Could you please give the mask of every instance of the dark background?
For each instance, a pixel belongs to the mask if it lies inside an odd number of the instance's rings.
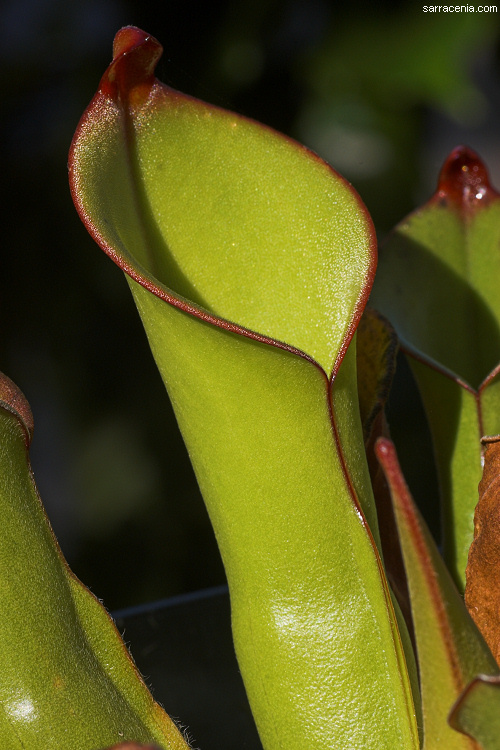
[[[381,237],[412,208],[432,194],[442,161],[453,147],[464,142],[480,152],[500,188],[500,113],[498,13],[424,14],[421,3],[330,3],[325,0],[237,0],[214,3],[192,0],[134,2],[122,0],[13,0],[0,6],[1,166],[0,369],[18,383],[31,403],[36,423],[31,457],[41,494],[69,564],[110,610],[224,583],[224,575],[210,526],[170,407],[122,274],[88,237],[72,205],[67,184],[66,160],[72,134],[110,59],[113,35],[122,25],[135,24],[156,36],[165,48],[157,73],[170,86],[262,121],[292,135],[327,159],[354,184],[369,208]],[[417,475],[432,473],[426,465],[418,465]]]

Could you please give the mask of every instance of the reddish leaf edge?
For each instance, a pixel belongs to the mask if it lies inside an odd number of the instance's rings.
[[[307,360],[321,372],[325,380],[325,392],[334,442],[341,464],[346,484],[357,514],[365,529],[375,556],[388,611],[391,615],[394,637],[403,653],[401,637],[396,625],[396,618],[383,565],[375,539],[367,521],[351,479],[341,444],[333,408],[330,389],[354,335],[373,286],[377,262],[377,241],[375,229],[370,215],[359,195],[352,185],[314,152],[293,139],[247,117],[234,115],[243,121],[252,122],[291,143],[330,170],[334,176],[350,190],[365,220],[369,235],[370,261],[364,285],[359,295],[341,347],[329,375],[317,361],[305,352],[286,343],[244,327],[217,316],[170,290],[138,264],[130,261],[106,242],[90,219],[79,196],[79,177],[75,168],[75,153],[77,143],[88,119],[92,118],[92,110],[101,97],[111,98],[126,111],[131,98],[135,101],[145,100],[153,86],[160,86],[179,96],[206,105],[199,100],[171,89],[154,77],[153,71],[162,53],[162,47],[155,38],[136,27],[126,26],[117,33],[114,44],[114,59],[103,76],[98,90],[80,120],[71,144],[68,163],[71,195],[78,213],[88,232],[105,253],[131,278],[147,290],[165,302],[199,319],[222,329],[289,352]],[[214,105],[208,105],[216,109],[221,109]]]
[[[416,360],[428,366],[454,382],[462,388],[470,393],[476,398],[480,398],[483,392],[500,372],[500,363],[497,364],[483,380],[477,389],[473,387],[465,380],[455,373],[407,342],[404,338],[400,337],[400,348],[402,352]]]
[[[390,488],[393,505],[399,509],[403,516],[413,538],[415,547],[423,569],[429,593],[439,624],[445,646],[448,653],[448,658],[457,692],[464,690],[466,684],[458,667],[459,661],[458,655],[452,644],[452,639],[445,604],[442,599],[430,553],[423,532],[424,521],[419,512],[413,500],[401,469],[394,444],[391,440],[385,437],[379,437],[375,445],[375,452],[383,470]],[[450,583],[454,585],[450,575]]]
[[[29,448],[33,436],[34,428],[34,422],[32,412],[29,404],[26,398],[18,386],[9,378],[4,373],[0,372],[0,407],[12,413],[17,419],[23,431],[27,450]]]
[[[316,154],[292,139],[260,123],[256,124],[289,142],[329,169],[353,194],[365,218],[370,235],[371,262],[364,286],[359,296],[341,348],[334,363],[330,377],[314,358],[296,347],[239,325],[211,313],[180,295],[176,295],[137,263],[131,262],[107,243],[89,217],[79,194],[79,176],[75,164],[76,147],[87,120],[92,120],[94,107],[98,107],[101,97],[111,100],[122,109],[123,116],[127,118],[131,97],[135,103],[146,100],[153,86],[162,86],[177,95],[206,106],[204,102],[175,91],[163,84],[154,77],[154,71],[163,51],[161,44],[152,36],[134,26],[127,26],[117,32],[113,46],[114,58],[102,77],[98,90],[85,111],[79,123],[71,144],[68,163],[71,194],[78,213],[87,230],[104,252],[131,278],[147,290],[165,302],[205,322],[228,331],[289,352],[307,360],[319,370],[327,381],[327,398],[332,428],[346,478],[357,509],[364,519],[360,504],[349,476],[341,448],[330,397],[329,386],[333,382],[358,325],[369,297],[375,274],[377,259],[377,244],[375,230],[370,215],[354,188],[329,165]],[[237,115],[242,120],[252,122],[249,118]]]
[[[106,254],[131,278],[153,294],[169,304],[206,322],[228,331],[289,352],[305,359],[324,371],[317,361],[305,352],[287,343],[255,331],[213,314],[160,283],[156,278],[137,263],[126,258],[107,243],[91,220],[79,195],[79,179],[75,156],[77,144],[85,128],[86,122],[92,119],[93,110],[102,97],[109,100],[122,109],[124,117],[128,117],[129,108],[147,100],[153,86],[159,86],[180,97],[217,110],[222,109],[177,91],[159,81],[154,75],[155,68],[163,52],[161,44],[151,35],[134,26],[125,26],[116,33],[113,48],[113,60],[103,75],[97,92],[86,109],[76,129],[70,148],[68,162],[70,189],[72,198],[79,216],[90,235]],[[370,261],[364,285],[359,295],[341,347],[333,364],[331,374],[324,373],[330,382],[334,381],[368,300],[374,280],[377,263],[377,241],[375,229],[370,214],[354,187],[341,175],[314,152],[298,142],[266,125],[239,114],[234,114],[239,120],[253,123],[290,143],[329,170],[352,194],[364,218],[369,236]]]
[[[407,356],[427,366],[453,382],[471,394],[475,401],[478,427],[478,440],[481,444],[482,451],[484,447],[482,441],[484,434],[484,427],[482,405],[481,398],[484,391],[490,384],[500,373],[500,363],[496,366],[482,382],[477,390],[472,387],[464,380],[457,375],[452,371],[439,364],[433,359],[427,356],[400,338],[400,350]]]
[[[147,290],[165,302],[203,321],[222,329],[283,350],[307,360],[321,372],[326,382],[326,393],[333,434],[346,479],[354,504],[370,535],[373,546],[377,548],[353,486],[342,451],[330,396],[330,389],[366,306],[374,280],[377,261],[377,241],[372,219],[358,194],[348,181],[310,149],[267,126],[240,115],[234,115],[243,121],[252,122],[290,143],[324,166],[351,191],[365,219],[369,235],[371,258],[364,286],[359,295],[340,350],[335,360],[330,377],[318,362],[304,351],[286,343],[244,327],[209,312],[204,308],[177,294],[162,284],[139,264],[130,260],[120,253],[104,239],[88,214],[79,194],[80,179],[76,165],[77,144],[88,120],[92,120],[94,109],[98,109],[103,97],[122,109],[123,116],[127,118],[131,100],[134,105],[147,99],[153,86],[159,86],[178,96],[206,106],[204,102],[171,89],[154,77],[154,69],[163,51],[161,44],[152,36],[134,26],[126,26],[116,33],[113,48],[114,58],[102,77],[98,90],[85,111],[78,125],[70,147],[68,163],[71,195],[78,213],[88,232],[105,253],[131,278]],[[218,106],[207,105],[217,110]]]

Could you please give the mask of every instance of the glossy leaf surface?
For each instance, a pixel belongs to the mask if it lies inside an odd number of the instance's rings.
[[[73,186],[76,203],[93,219],[91,230],[112,255],[132,264],[154,284],[163,286],[212,314],[306,352],[330,374],[350,339],[353,311],[360,311],[366,299],[366,279],[374,274],[374,235],[370,218],[351,187],[316,156],[303,147],[257,123],[175,92],[150,77],[162,49],[153,37],[134,37],[131,30],[118,34],[115,43],[115,59],[103,79],[92,106],[82,120],[73,147]],[[117,195],[121,200],[119,217],[116,205]],[[85,186],[78,183],[85,173]]]
[[[476,154],[464,146],[452,151],[442,170],[437,191],[427,204],[401,222],[387,240],[382,251],[372,302],[389,319],[396,329],[403,348],[411,355],[414,370],[431,426],[444,505],[445,556],[457,582],[463,588],[468,549],[472,540],[474,507],[477,501],[476,488],[481,475],[479,440],[487,420],[492,433],[500,431],[500,410],[484,396],[500,357],[500,300],[497,283],[500,273],[500,196],[490,185],[486,169]]]
[[[412,499],[400,470],[393,444],[384,437],[378,441],[376,449],[390,488],[409,589],[419,669],[424,725],[424,750],[446,747],[450,750],[465,750],[479,747],[476,743],[450,727],[447,720],[450,709],[470,681],[479,673],[497,674],[497,666],[489,650],[470,617],[429,532]]]
[[[83,750],[90,750],[119,742],[125,739],[156,743],[166,750],[187,750],[187,746],[175,725],[154,701],[135,668],[121,639],[109,616],[99,602],[73,575],[65,563],[46,518],[32,478],[27,452],[32,426],[29,406],[20,392],[5,376],[0,375],[0,501],[2,508],[0,555],[0,591],[2,615],[0,622],[0,693],[2,697],[0,715],[0,746],[6,750],[37,750],[41,747],[57,750],[66,750],[69,746]]]
[[[219,541],[230,587],[234,641],[250,701],[265,750],[340,747],[418,747],[411,688],[392,604],[375,541],[378,535],[357,404],[355,354],[349,345],[369,291],[375,260],[373,228],[361,203],[348,184],[313,154],[270,129],[172,91],[153,78],[152,71],[160,52],[159,43],[136,29],[124,29],[115,39],[115,57],[77,131],[70,156],[71,191],[86,226],[105,251],[126,271],[159,368],[167,386]]]

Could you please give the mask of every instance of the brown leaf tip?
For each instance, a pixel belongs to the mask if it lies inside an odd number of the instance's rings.
[[[441,200],[450,201],[463,210],[478,209],[489,203],[491,199],[499,195],[491,185],[486,167],[480,158],[473,150],[466,146],[458,146],[450,154],[443,165],[438,182],[437,198]]]
[[[483,436],[481,439],[481,443],[485,446],[490,444],[494,444],[500,442],[500,435],[489,435],[487,436]]]
[[[479,484],[479,497],[474,516],[474,538],[470,547],[466,572],[465,602],[472,617],[483,636],[498,664],[500,665],[500,582],[498,574],[500,557],[500,436],[493,435],[482,438],[484,449],[484,468],[482,478]]]
[[[154,72],[157,64],[163,52],[161,44],[152,36],[134,26],[127,26],[119,30],[115,37],[113,45],[113,60],[101,80],[99,89],[102,94],[124,104],[131,104],[136,105],[146,98],[155,79]]]
[[[30,406],[25,396],[15,383],[0,371],[0,406],[14,414],[18,419],[26,434],[26,442],[28,447],[32,438],[34,427],[34,421]]]

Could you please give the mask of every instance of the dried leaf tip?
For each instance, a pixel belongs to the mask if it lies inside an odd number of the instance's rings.
[[[494,197],[499,196],[491,185],[486,167],[476,152],[466,146],[458,146],[450,154],[443,165],[438,182],[437,199],[450,201],[461,209],[476,209],[485,205]]]
[[[500,582],[498,574],[500,557],[500,435],[482,437],[485,454],[485,460],[483,474],[479,487],[479,498],[474,517],[474,539],[470,547],[466,572],[465,602],[471,615],[489,647],[498,664],[500,665]]]
[[[127,26],[119,30],[115,37],[113,45],[113,59],[102,78],[99,89],[102,94],[124,104],[137,104],[139,99],[146,99],[149,91],[155,80],[154,71],[163,51],[161,44],[152,36],[134,26]]]
[[[27,447],[29,447],[33,434],[34,426],[33,418],[30,406],[26,398],[22,392],[14,382],[0,371],[0,406],[14,414],[18,419],[25,433]]]

